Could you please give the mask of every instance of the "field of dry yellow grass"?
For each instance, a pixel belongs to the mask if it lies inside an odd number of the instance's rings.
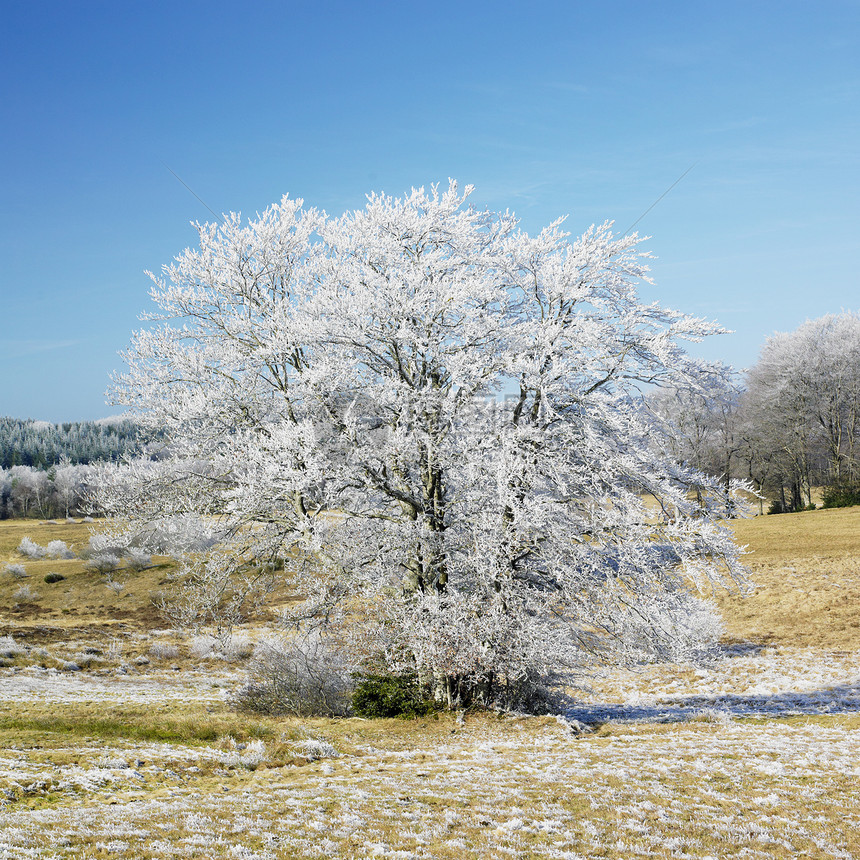
[[[260,625],[238,631],[231,646],[168,630],[149,599],[170,580],[172,563],[163,558],[141,573],[120,569],[110,579],[86,569],[80,559],[31,561],[15,552],[24,535],[42,545],[60,539],[80,550],[90,537],[87,524],[0,523],[0,858],[340,858],[716,858],[860,857],[860,508],[754,518],[733,524],[740,543],[749,545],[750,596],[716,595],[727,628],[723,651],[709,666],[662,665],[592,677],[567,720],[468,713],[409,720],[296,720],[238,714],[230,705],[231,695],[244,682],[246,660]],[[24,575],[4,571],[8,564],[23,564]],[[54,584],[43,580],[52,571],[65,577]]]

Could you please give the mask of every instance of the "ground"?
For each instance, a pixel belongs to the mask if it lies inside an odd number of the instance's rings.
[[[269,718],[236,713],[229,701],[245,677],[245,660],[260,627],[240,632],[226,650],[210,639],[166,631],[146,597],[172,575],[165,559],[141,574],[117,573],[122,590],[83,568],[80,560],[28,562],[14,551],[24,534],[41,544],[59,538],[80,547],[87,542],[86,525],[0,522],[0,564],[24,563],[26,577],[0,572],[0,858],[437,858],[860,857],[860,510],[848,509],[756,518],[735,524],[739,542],[749,545],[753,590],[747,598],[716,594],[728,630],[720,655],[710,667],[652,666],[637,672],[608,671],[591,679],[565,720],[463,713],[408,720],[305,720]],[[38,598],[15,602],[23,582]],[[43,581],[50,570],[67,578],[52,585]]]

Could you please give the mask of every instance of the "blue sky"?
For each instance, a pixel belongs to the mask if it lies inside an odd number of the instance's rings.
[[[860,2],[578,2],[488,3],[260,2],[56,2],[3,0],[0,36],[0,309],[0,414],[60,421],[102,417],[117,412],[103,398],[109,376],[149,300],[145,269],[157,270],[196,239],[189,222],[213,216],[169,171],[174,171],[213,211],[255,214],[287,192],[334,214],[360,206],[371,189],[396,194],[451,177],[476,186],[476,204],[516,212],[530,231],[565,213],[572,233],[611,218],[624,231],[688,168],[693,168],[636,226],[657,258],[647,298],[715,320],[736,331],[695,348],[697,354],[748,367],[768,334],[794,329],[807,318],[860,306],[856,260],[860,243]]]

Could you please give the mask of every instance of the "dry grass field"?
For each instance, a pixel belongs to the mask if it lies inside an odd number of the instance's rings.
[[[29,561],[14,551],[24,535],[43,545],[58,538],[80,549],[90,536],[85,525],[0,522],[0,859],[10,858],[401,858],[729,858],[860,857],[860,508],[757,518],[735,524],[739,542],[749,546],[753,589],[747,598],[716,594],[728,631],[722,653],[709,667],[663,665],[593,677],[567,720],[466,713],[410,720],[305,720],[268,718],[235,713],[228,701],[245,677],[244,664],[260,625],[241,631],[226,654],[206,639],[166,631],[148,597],[168,582],[173,568],[166,558],[141,573],[119,570],[110,583],[76,559]],[[3,571],[6,564],[24,564],[25,577]],[[63,581],[45,583],[49,572],[62,573]],[[34,597],[19,599],[24,585]]]

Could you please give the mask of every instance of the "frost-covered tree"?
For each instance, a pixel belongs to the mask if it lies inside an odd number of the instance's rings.
[[[305,600],[292,617],[341,623],[340,641],[399,671],[418,672],[450,706],[476,699],[512,702],[539,683],[570,680],[595,658],[642,659],[695,653],[709,615],[689,594],[697,585],[728,584],[741,575],[737,549],[718,519],[725,492],[648,444],[663,428],[641,407],[640,385],[704,385],[714,369],[688,357],[678,343],[718,331],[715,325],[639,301],[635,285],[648,274],[636,237],[615,237],[607,223],[571,242],[558,220],[533,237],[522,231],[513,216],[474,210],[454,182],[446,191],[416,189],[402,200],[372,194],[365,209],[334,218],[286,197],[249,224],[232,214],[221,224],[199,225],[200,248],[186,251],[154,281],[152,325],[136,334],[112,393],[146,429],[163,433],[170,458],[132,468],[101,491],[101,506],[130,519],[130,542],[157,522],[194,513],[217,525],[221,540],[206,555],[196,554],[184,604],[201,617],[239,610],[259,585],[284,576]]]
[[[730,489],[732,479],[737,477],[738,456],[744,446],[738,431],[738,417],[740,385],[735,373],[729,369],[715,368],[711,374],[702,378],[694,385],[660,387],[646,398],[647,408],[664,422],[665,433],[660,436],[669,440],[668,452],[677,462],[709,476],[720,478],[726,488]],[[696,487],[697,499],[701,499],[702,490]],[[726,500],[731,505],[732,499],[729,493]]]
[[[810,502],[812,484],[855,487],[860,479],[860,314],[845,312],[808,321],[793,332],[776,334],[767,339],[757,362],[749,372],[747,389],[742,406],[750,447],[759,462],[768,468],[767,482],[769,490],[778,494],[784,509],[797,509]]]

